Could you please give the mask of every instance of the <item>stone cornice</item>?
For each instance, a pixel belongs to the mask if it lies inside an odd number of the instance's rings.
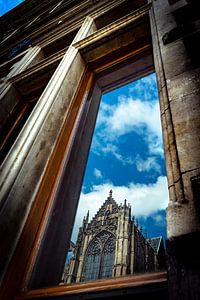
[[[80,50],[84,52],[84,49],[94,47],[96,47],[96,43],[102,41],[100,40],[108,39],[110,35],[116,32],[120,31],[124,29],[129,25],[135,22],[147,14],[152,4],[148,4],[139,9],[132,13],[122,18],[118,21],[111,24],[95,32],[89,36],[82,40],[74,44],[73,46]]]
[[[31,34],[28,38],[36,42],[40,46],[42,47],[47,45],[66,35],[69,31],[65,28],[71,28],[71,31],[80,27],[85,18],[89,15],[95,19],[100,15],[105,13],[115,7],[126,1],[127,0],[120,0],[107,2],[106,0],[96,3],[95,6],[91,4],[91,0],[87,0],[77,5],[60,15],[52,21],[49,22],[41,28]],[[58,26],[59,21],[61,25]],[[103,5],[103,10],[101,9]],[[44,34],[46,35],[44,39]]]
[[[36,76],[37,73],[41,71],[44,71],[45,69],[50,67],[54,65],[55,63],[60,61],[63,57],[67,50],[67,48],[65,48],[58,52],[54,55],[50,57],[43,60],[29,68],[17,75],[9,79],[9,82],[12,83],[16,84],[16,83],[25,79],[27,80],[27,77],[34,76]]]
[[[88,0],[77,5],[55,18],[52,19],[55,21],[51,21],[42,26],[42,24],[37,26],[37,28],[33,33],[23,35],[23,31],[21,34],[21,40],[26,39],[30,39],[33,43],[35,45],[42,47],[47,45],[66,35],[66,29],[67,27],[72,29],[72,31],[77,28],[78,29],[81,25],[86,16],[89,15],[93,18],[97,18],[100,15],[105,13],[111,9],[117,6],[126,1],[126,0],[109,1],[109,3],[105,0],[95,3],[95,5],[90,1],[92,0]],[[14,35],[8,40],[6,44],[1,46],[2,48],[4,47],[5,51],[1,51],[2,54],[7,52],[10,47],[16,45],[16,39],[19,43],[20,37],[19,35]],[[58,24],[61,20],[61,22],[58,26]]]

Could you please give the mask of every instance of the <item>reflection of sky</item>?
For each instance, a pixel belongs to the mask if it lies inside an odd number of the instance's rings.
[[[74,230],[72,240],[75,241],[78,228],[84,216],[89,209],[91,219],[107,197],[110,189],[112,189],[114,199],[120,204],[126,198],[127,202],[131,204],[133,214],[136,216],[149,237],[161,236],[166,237],[165,226],[165,210],[168,200],[167,182],[166,177],[162,140],[156,79],[155,73],[142,79],[107,94],[103,95],[97,120],[86,171]]]
[[[16,6],[23,2],[25,0],[0,0],[0,16],[1,16],[7,12],[12,9]]]

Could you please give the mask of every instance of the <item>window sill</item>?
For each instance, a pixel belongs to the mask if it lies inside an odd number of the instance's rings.
[[[132,276],[128,276],[124,277],[108,279],[101,280],[77,284],[77,283],[72,284],[68,285],[60,285],[55,287],[43,288],[29,291],[25,292],[20,296],[16,298],[16,300],[35,299],[39,298],[39,299],[43,298],[46,299],[50,297],[53,299],[53,297],[70,296],[74,296],[86,294],[97,293],[104,293],[117,291],[123,293],[128,289],[133,288],[140,288],[139,293],[144,292],[148,292],[148,288],[154,286],[160,288],[161,284],[163,289],[167,287],[167,276],[166,272],[159,272],[155,273],[151,273]]]

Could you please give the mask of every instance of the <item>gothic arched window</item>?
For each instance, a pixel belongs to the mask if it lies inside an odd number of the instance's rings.
[[[111,233],[107,232],[104,231],[99,234],[93,240],[90,244],[89,246],[85,257],[83,270],[82,277],[82,281],[99,279],[101,278],[105,278],[112,277],[112,272],[114,264],[115,246],[115,238]]]
[[[112,277],[112,272],[114,263],[115,249],[115,239],[112,235],[106,242],[104,247],[103,249],[101,262],[99,278],[107,278]]]
[[[101,242],[97,240],[99,239],[95,239],[90,245],[88,249],[86,259],[85,257],[84,275],[83,280],[93,280],[98,279],[99,275],[100,264],[101,260],[102,247],[100,243]]]

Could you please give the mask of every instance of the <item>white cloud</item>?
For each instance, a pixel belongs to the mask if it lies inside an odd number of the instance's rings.
[[[107,122],[108,117],[112,115],[115,109],[115,105],[110,105],[102,101],[100,105],[100,110],[99,108],[98,116],[97,120],[96,125],[97,128],[101,126],[102,125],[106,124]]]
[[[92,146],[92,150],[101,153],[104,149],[105,151],[107,146],[103,147],[98,146],[103,143],[112,144],[117,143],[119,138],[124,135],[133,132],[135,132],[141,136],[145,141],[148,145],[150,155],[159,155],[163,156],[162,138],[159,105],[158,101],[144,101],[132,98],[133,97],[120,96],[116,105],[110,105],[102,103],[97,121],[97,129],[96,138]],[[116,158],[120,160],[118,150]]]
[[[104,146],[106,147],[101,147],[101,150],[103,154],[108,154],[108,153],[113,155],[117,160],[121,161],[121,162],[123,165],[132,164],[134,163],[133,159],[130,157],[125,157],[120,154],[120,150],[119,149],[116,145],[109,143]]]
[[[152,217],[155,222],[156,225],[159,226],[165,226],[165,221],[164,217],[160,214],[159,213],[153,216]]]
[[[103,178],[102,174],[100,170],[96,168],[94,168],[94,176],[98,179],[102,179]]]
[[[80,226],[84,216],[86,215],[88,210],[90,211],[90,218],[92,218],[101,206],[105,200],[108,196],[110,190],[113,189],[113,196],[117,203],[119,204],[124,201],[125,198],[132,208],[132,214],[137,217],[147,217],[159,211],[159,210],[166,209],[168,201],[168,197],[167,180],[165,176],[159,176],[155,184],[139,184],[131,183],[127,186],[115,186],[111,183],[106,183],[99,185],[94,185],[89,193],[81,193],[73,234],[72,238],[73,242],[76,238],[77,231]]]
[[[140,157],[140,155],[137,155],[135,162],[136,162],[136,167],[139,172],[148,172],[153,170],[159,174],[161,174],[161,167],[158,163],[155,156],[153,157],[149,157],[145,160]]]
[[[113,136],[118,136],[126,134],[130,132],[135,131],[139,133],[144,133],[146,129],[149,133],[161,138],[161,129],[160,120],[159,105],[157,101],[150,102],[146,101],[136,100],[132,98],[128,98],[123,96],[124,97],[119,97],[119,101],[115,108],[114,112],[107,120],[107,128]]]
[[[151,74],[151,75],[145,77],[133,83],[133,86],[129,88],[129,93],[135,94],[137,98],[141,98],[148,101],[152,99],[157,99],[158,97],[157,89],[156,84],[156,78],[155,74]]]
[[[149,135],[145,137],[146,142],[148,143],[149,153],[149,154],[156,155],[163,157],[164,153],[162,140],[162,136],[158,136],[151,134],[149,134]]]

